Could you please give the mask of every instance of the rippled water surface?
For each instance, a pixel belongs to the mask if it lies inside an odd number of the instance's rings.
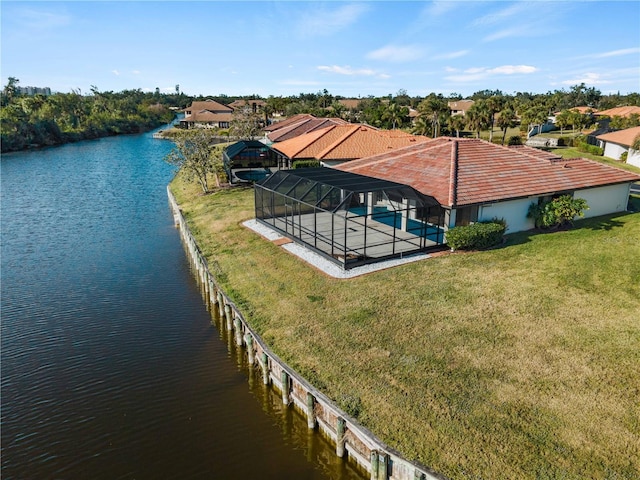
[[[362,475],[336,457],[333,448],[319,434],[308,432],[305,421],[295,411],[281,407],[279,395],[263,386],[260,379],[247,371],[244,356],[217,327],[206,308],[172,222],[165,189],[172,175],[171,168],[161,160],[172,145],[148,134],[105,139],[1,157],[1,325],[2,479],[114,479],[267,478],[350,479]]]

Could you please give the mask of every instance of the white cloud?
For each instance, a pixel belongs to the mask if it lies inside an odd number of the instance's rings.
[[[537,1],[534,6],[526,2],[517,2],[501,10],[487,14],[477,19],[473,23],[474,26],[485,26],[499,24],[515,16],[519,16],[525,13],[526,10],[538,8],[540,4]]]
[[[138,70],[134,70],[133,69],[132,74],[137,75],[139,75],[141,72]]]
[[[491,29],[492,33],[487,33],[481,41],[490,42],[513,37],[533,37],[548,36],[557,31],[556,20],[562,16],[568,7],[561,2],[542,1],[535,2],[519,1],[512,4],[500,10],[489,13],[473,21],[472,27],[480,29]],[[502,2],[488,2],[488,6],[496,5]]]
[[[588,72],[580,76],[560,82],[565,85],[578,85],[583,83],[586,85],[604,85],[612,83],[611,80],[608,80],[598,73]]]
[[[405,62],[414,61],[420,58],[423,54],[422,50],[419,47],[410,45],[404,46],[397,46],[390,45],[370,52],[365,56],[370,59],[397,62]]]
[[[449,1],[434,1],[423,10],[422,15],[424,17],[434,17],[441,16],[447,13],[455,8],[455,2]]]
[[[120,73],[117,69],[113,69],[115,70],[112,70],[112,73],[117,76],[121,75],[120,74]]]
[[[19,12],[18,18],[23,27],[38,30],[66,27],[71,23],[71,17],[67,15],[63,14],[54,13],[46,11],[30,9],[24,9]]]
[[[532,66],[524,65],[505,65],[503,66],[497,67],[489,70],[488,72],[491,74],[503,74],[507,75],[518,74],[528,74],[536,72],[537,68]]]
[[[526,36],[526,28],[522,27],[517,28],[515,27],[513,28],[507,28],[493,33],[484,37],[482,42],[491,42],[502,39],[507,38],[519,36]]]
[[[530,74],[539,70],[535,67],[526,65],[506,65],[492,68],[480,67],[475,67],[464,70],[461,74],[447,76],[446,79],[453,82],[458,82],[462,83],[486,79],[492,77],[501,75]],[[451,72],[456,70],[446,70]]]
[[[341,75],[354,76],[372,76],[376,75],[376,71],[369,69],[354,69],[349,66],[340,66],[335,65],[331,66],[318,66],[317,69],[324,72],[333,73]]]
[[[365,3],[355,3],[341,6],[333,10],[327,10],[323,8],[317,8],[312,4],[313,8],[305,12],[302,17],[298,22],[297,32],[302,36],[326,36],[331,35],[350,26],[358,20],[369,8]]]
[[[616,50],[593,55],[594,58],[604,58],[617,56],[621,56],[640,53],[640,48],[631,48]]]
[[[437,60],[444,59],[453,59],[462,57],[467,55],[470,53],[469,50],[458,50],[460,51],[451,52],[438,55],[433,57],[433,58]]]

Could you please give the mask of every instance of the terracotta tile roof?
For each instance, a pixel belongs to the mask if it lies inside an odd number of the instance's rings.
[[[456,101],[449,101],[448,104],[450,110],[455,111],[465,112],[474,104],[474,100],[460,100]]]
[[[239,99],[229,104],[229,107],[235,109],[246,106],[251,106],[255,104],[258,107],[262,107],[266,106],[266,102],[264,100],[258,99],[247,100],[245,99]]]
[[[482,140],[439,137],[413,146],[397,149],[391,152],[356,160],[337,166],[338,169],[409,185],[423,193],[434,197],[443,205],[453,207],[506,200],[640,180],[640,175],[582,158],[564,160],[558,156],[532,148],[523,146],[516,148],[499,146]]]
[[[289,125],[274,131],[267,134],[267,138],[273,142],[280,142],[291,139],[304,134],[333,125],[341,125],[349,123],[339,118],[319,118],[311,117]]]
[[[191,115],[185,117],[183,121],[194,122],[232,122],[232,113],[214,113],[209,111],[203,110],[205,111],[196,112]]]
[[[220,113],[232,113],[233,109],[220,103],[210,99],[203,101],[194,101],[190,106],[185,109],[187,111],[196,112],[205,110]]]
[[[313,115],[307,114],[298,114],[291,117],[285,119],[281,121],[275,122],[268,126],[262,130],[269,132],[277,130],[291,125],[292,124],[299,122],[304,119],[315,118]]]
[[[368,125],[352,124],[330,126],[274,145],[273,148],[279,151],[291,159],[345,160],[351,160],[373,155],[420,142],[428,141],[428,137],[416,136],[397,130],[379,130]]]
[[[608,133],[596,136],[597,139],[613,143],[627,147],[630,147],[633,143],[635,139],[640,133],[640,126]]]
[[[338,102],[344,106],[349,109],[357,109],[358,106],[361,101],[360,99],[342,99],[338,101]]]
[[[615,117],[613,116],[627,117],[634,113],[640,115],[640,106],[624,106],[622,107],[617,107],[610,109],[596,112],[595,115],[600,116],[604,116]]]
[[[586,106],[580,106],[572,108],[569,110],[576,111],[582,114],[589,113],[596,113],[597,111],[596,109]]]

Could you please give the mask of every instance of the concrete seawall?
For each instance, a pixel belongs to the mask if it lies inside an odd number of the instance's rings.
[[[273,386],[281,393],[283,403],[299,410],[306,417],[308,428],[315,429],[329,438],[336,445],[336,456],[346,457],[370,473],[371,480],[416,480],[420,479],[441,480],[445,478],[426,467],[403,458],[401,454],[383,443],[372,433],[340,409],[326,396],[311,385],[277,356],[269,348],[247,323],[239,309],[219,286],[214,275],[210,271],[206,260],[202,255],[193,236],[171,191],[167,188],[168,196],[174,219],[187,253],[205,297],[213,309],[217,309],[223,325],[234,336],[236,345],[243,348],[247,354],[249,366],[258,365],[261,371],[264,384]]]

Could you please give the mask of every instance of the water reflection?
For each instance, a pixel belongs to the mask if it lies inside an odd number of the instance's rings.
[[[335,453],[335,445],[317,429],[313,430],[308,428],[306,417],[292,405],[287,406],[283,405],[281,393],[271,386],[264,384],[261,370],[256,361],[250,369],[248,362],[246,351],[236,345],[234,333],[226,329],[226,320],[220,317],[217,308],[211,308],[212,324],[216,329],[222,342],[226,343],[229,353],[229,357],[235,360],[238,371],[245,374],[250,392],[260,404],[264,413],[279,426],[285,443],[291,445],[296,449],[302,449],[308,462],[318,465],[331,479],[359,479],[368,478],[368,473],[351,461],[338,457]]]

